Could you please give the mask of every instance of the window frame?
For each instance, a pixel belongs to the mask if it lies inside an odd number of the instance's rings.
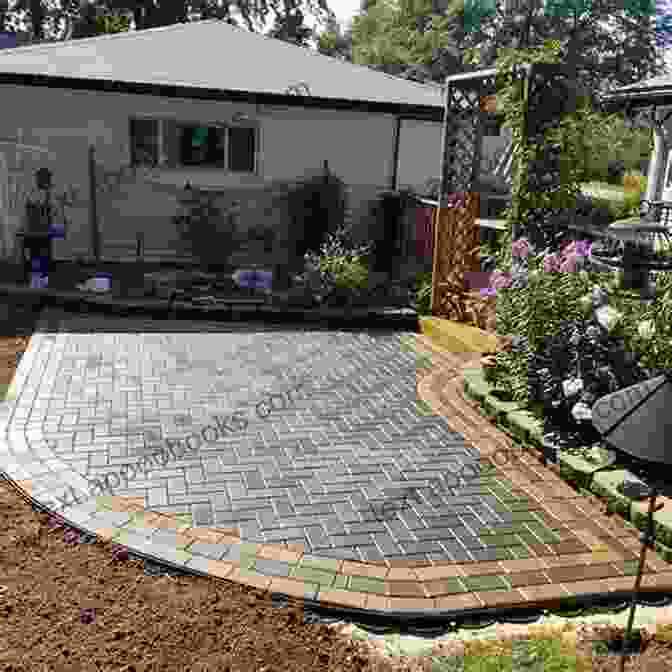
[[[220,121],[212,122],[186,118],[176,116],[172,117],[147,114],[134,114],[129,117],[128,131],[129,135],[129,154],[128,158],[131,165],[142,165],[133,163],[133,137],[131,133],[131,127],[134,120],[149,120],[157,122],[157,135],[158,155],[156,168],[164,170],[179,170],[186,171],[217,170],[229,175],[259,175],[261,130],[259,121],[253,121],[232,122]],[[224,168],[210,165],[198,166],[193,166],[180,163],[173,167],[167,165],[167,156],[164,129],[164,124],[168,121],[175,124],[176,128],[187,126],[195,126],[209,128],[225,128],[224,139]],[[230,128],[252,128],[254,142],[252,162],[253,168],[252,172],[242,171],[231,171],[229,157],[230,135]]]

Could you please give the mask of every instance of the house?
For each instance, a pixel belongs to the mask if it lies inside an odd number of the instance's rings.
[[[654,129],[654,145],[648,167],[648,178],[647,191],[643,199],[648,202],[663,201],[672,202],[672,74],[653,78],[615,89],[602,96],[602,104],[607,111],[622,110],[634,113],[647,111],[653,113],[653,118],[639,117],[640,122]]]
[[[53,170],[55,184],[70,192],[67,239],[55,241],[55,258],[90,256],[92,229],[99,230],[103,258],[123,257],[134,251],[137,234],[143,234],[146,254],[160,259],[177,257],[182,248],[174,218],[185,184],[213,192],[225,211],[237,201],[243,231],[263,224],[281,227],[272,200],[274,185],[285,184],[322,171],[325,165],[348,186],[348,214],[354,222],[379,191],[406,187],[419,188],[439,171],[443,112],[443,88],[402,79],[325,56],[212,19],[154,29],[8,49],[0,52],[0,167],[6,163],[11,205],[5,226],[16,226],[23,191],[33,169],[45,164]],[[91,173],[96,177],[95,208],[90,197]],[[95,147],[95,170],[89,171],[89,146]]]

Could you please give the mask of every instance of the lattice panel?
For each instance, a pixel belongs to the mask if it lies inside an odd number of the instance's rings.
[[[494,78],[488,78],[468,87],[469,82],[459,82],[449,85],[448,99],[449,117],[447,127],[448,137],[447,141],[448,151],[446,158],[444,177],[445,190],[449,193],[470,191],[473,186],[475,157],[480,164],[481,146],[481,136],[479,132],[481,103],[484,96],[494,94]]]
[[[479,213],[480,197],[479,192],[468,192],[463,195],[462,204],[451,208],[437,209],[435,225],[437,229],[436,263],[434,279],[435,285],[434,314],[455,321],[464,322],[468,320],[469,287],[467,281],[467,273],[480,271],[480,229],[476,222]]]

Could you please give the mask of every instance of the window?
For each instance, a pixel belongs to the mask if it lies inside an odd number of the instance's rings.
[[[253,128],[243,127],[234,127],[229,129],[229,139],[228,156],[229,170],[237,172],[254,172],[255,143],[255,133]]]
[[[257,132],[255,127],[218,125],[202,126],[194,123],[149,119],[132,119],[130,127],[131,139],[131,158],[133,165],[149,164],[170,167],[190,167],[194,166],[217,168],[234,172],[254,173],[255,169],[257,144]]]

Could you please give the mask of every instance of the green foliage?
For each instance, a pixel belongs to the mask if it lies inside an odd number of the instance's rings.
[[[621,327],[621,332],[626,344],[626,350],[639,354],[641,366],[650,369],[668,369],[672,367],[672,272],[661,272],[656,276],[657,291],[655,300],[648,304],[641,302],[637,296],[631,298],[624,294],[615,296],[613,302],[624,315]],[[655,330],[651,336],[645,337],[639,334],[640,325],[649,321],[654,325]]]
[[[451,15],[441,15],[435,11],[435,3],[430,0],[379,0],[369,6],[366,11],[354,17],[352,24],[352,55],[354,63],[372,66],[387,72],[423,80],[441,81],[446,75],[462,71],[462,56],[456,44],[465,34],[460,21]]]
[[[318,253],[310,251],[305,254],[305,271],[304,278],[317,294],[327,295],[332,289],[345,290],[363,290],[367,287],[369,275],[368,268],[368,259],[371,249],[371,245],[356,245],[349,230],[342,226],[334,234],[329,234],[326,241],[321,247]]]
[[[612,114],[605,114],[597,112],[592,116],[595,122],[586,137],[587,157],[586,176],[588,180],[608,181],[608,169],[610,160],[619,160],[623,162],[626,172],[637,171],[642,159],[649,159],[652,148],[652,129],[633,129],[629,128],[623,116],[616,113]]]
[[[415,310],[420,315],[431,315],[432,272],[418,274],[413,290],[413,294],[415,298]]]
[[[127,16],[104,15],[96,17],[96,34],[111,34],[125,32],[130,29],[130,21]]]
[[[587,294],[596,280],[596,275],[585,271],[569,272],[546,272],[543,267],[543,254],[528,257],[527,286],[520,288],[511,287],[498,290],[496,308],[497,334],[521,336],[527,338],[531,350],[536,351],[544,342],[546,338],[557,333],[561,325],[568,320],[584,318],[584,309],[579,300]],[[528,383],[529,379],[528,361],[524,352],[499,352],[497,356],[496,377],[513,396],[514,400],[526,403],[529,399]],[[510,268],[507,264],[499,268]]]
[[[530,123],[539,121],[533,118],[533,114],[547,114],[541,109],[527,111],[528,106],[526,89],[518,67],[528,64],[543,63],[552,64],[559,63],[560,45],[554,41],[549,41],[540,49],[502,49],[496,61],[500,86],[497,93],[497,107],[505,113],[505,126],[511,129],[514,143],[519,149],[514,156],[514,174],[512,188],[512,203],[506,214],[509,224],[522,226],[523,231],[531,211],[537,208],[562,209],[571,208],[585,178],[585,161],[580,161],[585,155],[585,127],[592,125],[592,112],[586,100],[578,96],[575,111],[568,106],[564,110],[564,115],[559,117],[557,125],[544,133],[544,144],[535,145],[530,137]],[[562,153],[560,188],[552,192],[529,189],[530,166],[543,164],[543,150],[546,143],[560,145]]]

